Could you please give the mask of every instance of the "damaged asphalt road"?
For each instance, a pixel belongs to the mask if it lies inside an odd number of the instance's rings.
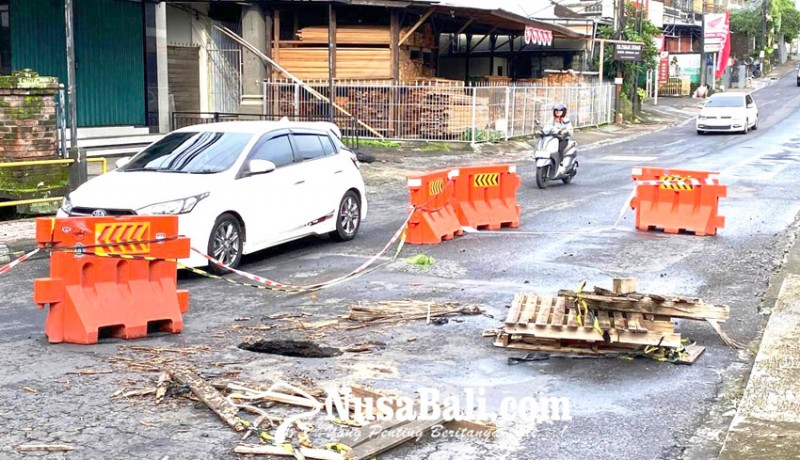
[[[644,359],[553,359],[508,366],[507,358],[527,354],[493,347],[480,331],[497,326],[516,292],[529,291],[552,296],[560,289],[574,289],[581,280],[609,288],[612,276],[637,276],[642,291],[695,296],[731,307],[731,319],[722,327],[734,340],[751,344],[764,320],[758,311],[771,274],[780,266],[789,235],[795,232],[800,200],[796,179],[800,171],[800,94],[789,77],[754,94],[762,111],[759,130],[746,135],[696,136],[692,122],[617,144],[582,151],[580,173],[571,185],[536,190],[531,162],[517,163],[523,182],[517,197],[522,209],[522,226],[515,230],[467,235],[433,247],[406,247],[401,257],[382,270],[314,294],[284,294],[244,288],[188,274],[181,275],[180,287],[190,290],[191,300],[182,335],[157,335],[134,343],[156,347],[209,346],[190,354],[148,353],[118,348],[129,343],[110,339],[96,346],[48,345],[43,334],[45,313],[33,308],[32,279],[47,276],[47,260],[28,261],[0,279],[0,396],[1,400],[0,457],[22,458],[15,446],[28,442],[69,444],[77,448],[69,453],[35,454],[43,458],[217,459],[238,457],[230,451],[240,439],[201,404],[176,399],[157,406],[149,399],[111,397],[119,390],[152,385],[159,373],[137,371],[118,358],[192,364],[204,378],[227,377],[252,382],[358,383],[411,395],[422,386],[452,391],[485,386],[490,407],[506,396],[569,397],[571,421],[536,425],[500,418],[497,441],[431,439],[405,445],[380,457],[389,459],[642,458],[712,458],[735,405],[736,385],[752,359],[748,351],[728,348],[707,324],[679,320],[677,331],[708,349],[693,366],[677,366]],[[727,223],[716,238],[634,231],[630,210],[616,231],[610,229],[631,191],[630,167],[642,165],[719,171],[729,194],[720,207]],[[317,237],[247,257],[243,269],[273,279],[300,284],[324,281],[349,271],[377,252],[405,219],[407,198],[402,177],[370,188],[370,214],[355,242],[339,244]],[[302,314],[301,321],[321,321],[345,314],[351,303],[403,299],[449,301],[482,306],[489,316],[466,316],[439,326],[419,321],[346,331],[322,328],[302,329],[294,321],[267,318],[277,313]],[[328,358],[297,358],[249,352],[236,347],[244,341],[261,339],[310,341],[323,347],[345,348],[367,340],[386,345],[364,353],[346,353]],[[434,265],[423,269],[402,260],[419,252],[434,257]],[[443,155],[412,165],[420,169],[436,162],[459,165],[458,155]],[[97,373],[83,375],[74,373],[88,368]]]

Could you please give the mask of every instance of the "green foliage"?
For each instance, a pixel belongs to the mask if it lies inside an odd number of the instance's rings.
[[[730,25],[731,29],[734,33],[745,34],[749,36],[753,36],[761,32],[761,27],[762,27],[760,10],[739,9],[731,12],[730,21]]]
[[[358,142],[359,146],[366,146],[386,148],[399,148],[402,144],[399,142],[385,140],[373,139],[359,139]],[[352,142],[355,140],[351,138],[344,138],[343,143],[347,144]]]
[[[800,35],[800,14],[792,0],[774,0],[769,3],[767,30],[770,38],[769,42],[773,42],[775,36],[783,34],[785,42],[791,42]],[[745,34],[749,37],[760,36],[762,32],[762,9],[757,7],[752,9],[739,9],[731,12],[731,29],[733,33]],[[765,50],[769,55],[771,52],[771,47],[767,46]]]
[[[641,88],[637,88],[637,94],[639,99],[641,103],[645,102],[647,98],[647,91],[643,88],[639,87]]]
[[[484,130],[476,129],[474,139],[475,142],[496,142],[500,141],[504,139],[503,133],[493,130]],[[466,128],[461,137],[463,141],[473,141],[473,128]]]

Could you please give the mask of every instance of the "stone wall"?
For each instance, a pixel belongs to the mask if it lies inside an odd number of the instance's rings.
[[[58,91],[58,80],[54,77],[43,77],[30,70],[25,70],[8,76],[0,76],[0,162],[13,162],[59,158],[58,145],[56,101],[55,97]],[[0,199],[20,199],[53,197],[63,195],[68,182],[68,169],[66,165],[38,165],[34,166],[0,168]],[[27,212],[31,210],[27,208],[19,211]]]

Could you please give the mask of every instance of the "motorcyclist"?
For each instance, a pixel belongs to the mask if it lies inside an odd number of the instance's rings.
[[[558,103],[553,106],[553,126],[559,134],[559,159],[562,159],[570,138],[574,133],[574,130],[570,120],[567,116],[567,108],[563,103]]]

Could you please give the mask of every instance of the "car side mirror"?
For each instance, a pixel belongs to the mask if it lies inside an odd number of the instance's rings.
[[[131,159],[131,157],[123,157],[118,159],[115,163],[115,167],[118,169],[123,167],[129,163]]]
[[[249,161],[248,166],[248,175],[252,175],[263,174],[269,173],[277,169],[276,165],[272,161],[258,159],[254,159]]]

